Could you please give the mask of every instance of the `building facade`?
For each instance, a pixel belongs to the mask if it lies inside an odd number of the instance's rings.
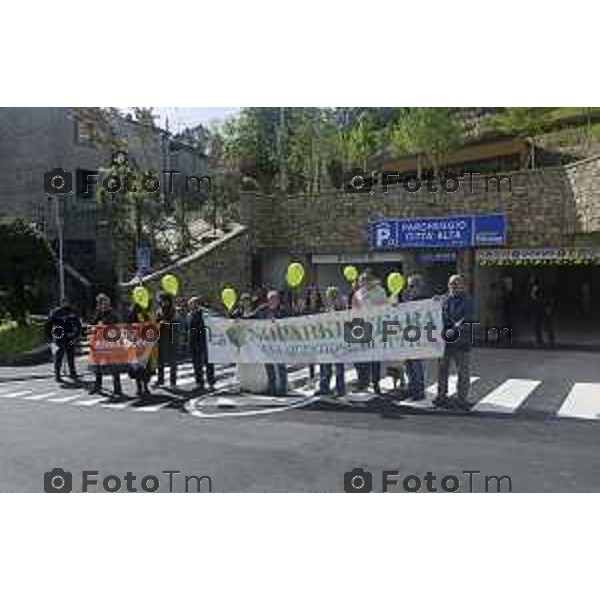
[[[0,113],[0,216],[21,217],[33,224],[56,246],[57,224],[54,202],[43,190],[44,173],[60,168],[72,174],[74,190],[88,171],[100,171],[109,166],[112,158],[108,149],[91,141],[89,133],[80,123],[73,108],[1,108]],[[59,215],[63,225],[65,262],[91,282],[115,281],[115,241],[106,209],[97,202],[95,191],[86,194],[77,192],[59,199]],[[119,124],[119,135],[126,139],[130,158],[140,170],[158,174],[170,169],[182,172],[174,181],[180,185],[185,175],[206,175],[206,158],[186,145],[172,141],[164,131],[155,128],[150,135],[138,135],[139,123],[125,118]]]

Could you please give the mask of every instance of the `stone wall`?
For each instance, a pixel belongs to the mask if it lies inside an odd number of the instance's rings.
[[[254,248],[258,251],[283,250],[296,254],[368,252],[367,226],[370,220],[385,217],[392,218],[494,213],[500,211],[508,217],[508,246],[529,247],[571,245],[577,235],[600,232],[600,156],[567,166],[531,171],[519,171],[505,174],[511,178],[512,192],[506,180],[501,182],[499,192],[495,182],[489,182],[486,192],[486,177],[479,176],[462,178],[459,190],[454,193],[439,192],[432,195],[424,185],[418,193],[409,193],[402,186],[392,187],[385,194],[379,188],[371,194],[355,193],[350,195],[336,190],[311,197],[306,195],[281,197],[244,193],[241,199],[241,220],[252,231]]]
[[[162,277],[168,273],[176,275],[179,279],[182,287],[178,296],[186,300],[193,296],[200,296],[205,304],[221,307],[221,292],[224,287],[231,286],[239,292],[250,289],[251,269],[250,237],[246,228],[239,226],[221,238],[171,265],[143,279],[143,284],[154,292],[159,292]],[[139,282],[133,281],[121,286],[123,304],[129,304],[132,290]]]
[[[600,160],[596,157],[566,167],[565,169],[575,201],[575,233],[586,235],[600,233]]]

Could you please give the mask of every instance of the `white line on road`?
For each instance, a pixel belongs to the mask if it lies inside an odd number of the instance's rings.
[[[167,405],[171,404],[170,400],[169,402],[163,402],[146,406],[134,407],[131,409],[136,412],[157,412]]]
[[[541,381],[525,379],[508,379],[487,395],[479,402],[474,406],[473,410],[479,412],[509,413],[513,413],[541,383]]]
[[[30,400],[40,400],[48,398],[55,395],[57,393],[55,392],[49,392],[49,393],[33,395],[34,396],[29,396],[25,399]]]
[[[560,417],[590,419],[596,419],[600,418],[600,383],[576,383],[560,408],[557,414]]]
[[[16,398],[20,397],[25,396],[31,393],[33,391],[30,389],[26,390],[22,390],[15,392],[1,395],[3,396],[1,397],[8,398]]]
[[[63,397],[52,398],[48,398],[48,402],[59,403],[65,403],[79,398],[83,396],[84,395],[83,393],[79,393],[79,394]]]

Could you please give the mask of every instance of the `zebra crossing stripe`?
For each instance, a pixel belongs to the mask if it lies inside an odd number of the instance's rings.
[[[33,395],[34,396],[29,396],[25,399],[32,400],[40,400],[44,399],[49,398],[55,395],[56,392],[49,392],[49,393]]]
[[[472,410],[479,412],[510,413],[514,413],[526,399],[541,383],[541,381],[525,379],[508,379],[487,395],[474,406]]]
[[[600,419],[600,383],[575,383],[573,387],[557,413],[558,417],[589,419]]]
[[[75,406],[90,407],[94,406],[100,403],[106,399],[105,397],[98,395],[86,400],[81,400],[73,403]]]
[[[64,397],[48,398],[47,402],[60,403],[65,403],[74,400],[83,396],[83,392],[78,394]]]
[[[168,402],[163,402],[146,406],[132,407],[132,410],[136,412],[157,412],[167,405],[172,404],[169,400]]]
[[[121,402],[104,402],[100,405],[105,408],[109,408],[118,410],[122,410],[135,403],[139,401],[139,397],[134,399],[128,400]]]
[[[17,398],[21,397],[26,396],[32,392],[31,388],[26,390],[21,390],[19,391],[6,394],[2,394],[4,398]]]

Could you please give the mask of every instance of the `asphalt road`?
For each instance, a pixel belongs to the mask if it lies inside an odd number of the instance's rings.
[[[600,491],[600,423],[594,411],[600,416],[600,394],[595,395],[600,373],[597,354],[514,351],[474,351],[473,374],[479,378],[472,387],[475,403],[494,393],[500,409],[457,414],[393,405],[375,398],[340,405],[315,401],[305,392],[286,402],[266,398],[243,401],[225,388],[212,397],[196,398],[192,390],[157,394],[146,407],[134,398],[113,402],[108,398],[89,397],[79,388],[58,389],[52,379],[28,379],[24,371],[2,372],[5,381],[0,384],[0,491],[44,491],[44,474],[57,467],[73,473],[73,491],[82,491],[82,471],[99,471],[88,491],[103,491],[103,482],[109,474],[119,478],[122,492],[128,485],[141,491],[141,480],[147,475],[146,487],[152,488],[156,476],[160,491],[186,491],[185,476],[196,476],[187,481],[187,489],[220,492],[344,492],[345,474],[359,467],[371,473],[372,491],[383,491],[383,471],[390,471],[388,491],[402,491],[406,486],[442,490],[442,478],[447,489],[458,487],[459,491],[511,491]],[[587,418],[561,418],[560,410],[577,385],[584,385],[584,407],[594,409]],[[505,412],[515,397],[496,391],[508,381],[537,381],[512,412]],[[180,399],[190,401],[191,412],[180,408]],[[356,485],[369,484],[369,476],[352,480]],[[236,406],[218,404],[224,398],[239,402]],[[128,471],[137,479],[126,483]],[[92,405],[78,404],[92,398]],[[106,485],[117,485],[114,477]]]

